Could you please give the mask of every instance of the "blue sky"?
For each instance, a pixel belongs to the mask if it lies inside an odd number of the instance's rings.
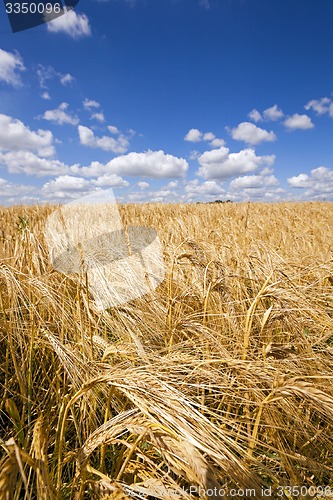
[[[95,190],[113,188],[116,197],[124,202],[158,201],[163,202],[192,202],[230,199],[236,201],[333,200],[333,66],[331,62],[333,50],[333,3],[328,0],[81,0],[76,9],[47,24],[13,34],[3,6],[0,15],[0,203],[7,205],[22,203],[66,202]]]

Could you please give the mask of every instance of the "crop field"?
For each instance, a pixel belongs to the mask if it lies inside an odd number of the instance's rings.
[[[143,204],[118,206],[124,225],[155,227],[164,251],[165,279],[154,291],[116,307],[99,311],[94,305],[85,273],[63,274],[52,267],[44,235],[45,218],[54,210],[54,206],[0,208],[0,440],[0,499],[124,499],[129,498],[166,499],[223,498],[333,498],[333,204],[324,202],[275,204],[237,203],[182,205]]]

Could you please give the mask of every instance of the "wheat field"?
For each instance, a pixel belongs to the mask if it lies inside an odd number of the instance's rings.
[[[296,498],[329,498],[333,494],[333,204],[324,202],[275,204],[239,203],[180,205],[141,204],[119,206],[123,225],[155,227],[162,245],[166,272],[165,281],[153,292],[120,306],[103,311],[94,309],[86,276],[63,274],[53,269],[44,237],[44,223],[53,206],[0,208],[0,354],[1,410],[0,499],[118,499],[264,498]]]

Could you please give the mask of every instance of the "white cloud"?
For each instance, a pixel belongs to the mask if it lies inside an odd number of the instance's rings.
[[[106,186],[110,187],[121,188],[129,186],[129,182],[125,180],[120,176],[116,174],[105,174],[101,176],[100,176],[95,180],[90,181],[92,184],[101,187],[106,187]]]
[[[211,132],[206,132],[208,133],[204,133],[203,138],[204,141],[212,141],[214,140],[216,136]]]
[[[173,189],[177,187],[178,187],[178,180],[174,181],[170,181],[167,185],[166,187],[168,188],[172,188]]]
[[[17,120],[7,115],[0,114],[0,148],[6,151],[16,151],[20,150],[37,151],[40,156],[51,156],[54,154],[53,138],[52,132],[48,130],[42,130],[40,129],[35,132],[32,131],[19,120]]]
[[[265,119],[268,120],[276,121],[280,119],[284,116],[284,114],[282,110],[278,108],[278,107],[276,104],[271,107],[266,109],[263,114]]]
[[[12,183],[6,180],[7,179],[0,178],[0,204],[27,204],[31,202],[36,202],[39,200],[35,197],[33,195],[35,192],[37,195],[37,190],[34,186]]]
[[[260,113],[257,109],[253,109],[248,115],[248,116],[251,120],[255,122],[264,121],[276,121],[282,118],[283,118],[284,114],[282,110],[278,108],[276,104],[271,107],[264,110],[263,114]]]
[[[185,188],[186,193],[192,198],[198,195],[211,196],[219,196],[225,193],[225,189],[223,188],[221,184],[215,181],[205,181],[201,184],[196,178],[195,180],[189,181]]]
[[[60,78],[60,83],[64,86],[68,86],[72,85],[72,84],[75,80],[75,78],[71,75],[68,72],[67,74],[61,75]]]
[[[152,196],[149,201],[155,203],[161,203],[166,202],[164,201],[170,202],[172,197],[176,194],[171,191],[166,189],[161,189],[149,194]]]
[[[201,133],[198,129],[192,128],[194,129],[190,129],[184,138],[185,141],[192,142],[199,142],[202,140],[203,136],[202,131]]]
[[[257,122],[261,121],[262,119],[262,117],[259,111],[255,109],[252,109],[248,114],[248,116],[252,121]]]
[[[305,114],[300,115],[296,113],[290,117],[287,118],[284,122],[285,127],[290,130],[303,129],[303,130],[310,129],[314,128],[314,125],[311,120],[310,117]]]
[[[45,100],[50,100],[51,98],[49,92],[46,91],[41,94],[41,98]]]
[[[103,175],[106,173],[110,173],[107,167],[107,163],[106,165],[101,163],[97,161],[93,161],[89,166],[85,166],[81,167],[80,165],[75,165],[71,167],[70,166],[71,173],[72,173],[79,176],[88,177],[98,177]]]
[[[225,141],[222,139],[218,138],[214,138],[210,143],[210,147],[211,146],[215,148],[218,148],[225,145]]]
[[[188,164],[185,159],[180,158],[167,154],[162,151],[149,151],[142,153],[136,153],[134,152],[114,158],[104,166],[96,162],[90,167],[84,167],[81,169],[82,175],[91,175],[92,170],[100,175],[103,173],[115,173],[119,175],[136,176],[145,176],[153,178],[184,177],[188,169]]]
[[[126,194],[126,200],[134,203],[143,202],[147,202],[166,203],[179,201],[179,195],[165,186],[155,191],[137,191]]]
[[[22,82],[20,72],[26,70],[21,57],[18,53],[13,53],[0,49],[0,81],[4,82],[11,86],[18,87],[22,85]]]
[[[91,112],[91,114],[90,119],[94,119],[104,124],[105,120],[105,119],[104,115],[102,111],[97,112],[96,110],[100,107],[100,103],[94,100],[91,100],[86,98],[83,102],[83,106],[85,110]],[[95,110],[95,112],[91,111]],[[118,133],[118,129],[117,132],[115,133]]]
[[[230,184],[230,188],[234,190],[245,189],[254,189],[259,188],[279,185],[278,179],[273,175],[265,175],[259,174],[261,175],[251,175],[235,178]]]
[[[130,184],[119,176],[114,174],[104,175],[95,180],[89,179],[85,179],[81,177],[76,177],[69,175],[62,175],[53,180],[46,183],[42,188],[42,194],[49,199],[73,199],[93,191],[99,190],[103,187],[112,187],[119,188],[126,187]]]
[[[91,190],[91,182],[88,180],[79,177],[75,177],[67,175],[57,177],[55,180],[47,182],[42,188],[42,194],[47,197],[60,198],[58,199],[70,198],[74,198],[87,192]]]
[[[115,126],[109,126],[107,127],[110,133],[115,135],[119,134],[119,131],[117,127]]]
[[[325,97],[317,100],[315,99],[308,102],[304,107],[307,110],[313,109],[318,115],[322,115],[329,112],[330,102],[331,104],[331,99],[327,97]]]
[[[65,14],[57,18],[52,20],[47,23],[47,28],[49,32],[56,33],[65,33],[74,39],[78,39],[92,35],[91,34],[91,29],[88,17],[84,14],[78,14],[73,10],[68,10]]]
[[[264,186],[262,187],[257,187],[245,188],[238,190],[230,190],[227,194],[227,198],[233,201],[253,201],[274,202],[285,201],[291,197],[283,188],[279,187]]]
[[[92,107],[93,108],[99,108],[100,106],[100,105],[97,101],[93,100],[88,100],[90,99],[85,98],[83,102],[83,105],[84,109],[90,111]]]
[[[322,199],[326,198],[333,199],[333,170],[323,166],[321,166],[310,171],[310,175],[302,173],[297,176],[292,177],[287,180],[289,186],[293,188],[299,188],[304,189],[304,197],[310,199]]]
[[[260,172],[260,175],[265,175],[265,176],[269,175],[273,173],[273,169],[269,167],[267,167],[263,168]]]
[[[93,119],[94,119],[100,122],[100,123],[104,123],[105,122],[105,118],[103,113],[101,112],[97,112],[99,113],[93,113],[90,118]]]
[[[190,129],[184,138],[185,141],[191,142],[195,143],[196,142],[204,141],[209,142],[212,147],[219,147],[225,144],[224,140],[216,137],[214,133],[210,132],[206,132],[204,133],[197,129],[193,128],[194,129]]]
[[[295,188],[305,188],[310,187],[311,182],[309,176],[306,174],[302,173],[297,176],[290,177],[287,181],[289,186]]]
[[[126,195],[126,200],[135,203],[147,201],[150,201],[148,193],[141,191],[142,192],[136,191],[135,192],[131,192],[127,194]]]
[[[207,151],[200,156],[198,160],[200,167],[197,174],[204,177],[207,179],[218,179],[231,177],[246,173],[255,171],[259,166],[264,165],[271,166],[275,160],[275,156],[257,156],[253,149],[244,149],[237,153],[230,153],[228,148],[223,147],[211,151]]]
[[[106,151],[111,151],[115,153],[122,153],[126,152],[129,146],[129,141],[125,136],[121,135],[116,139],[109,136],[96,137],[92,129],[87,127],[79,125],[78,127],[78,131],[81,144],[93,148],[98,148],[102,149]]]
[[[44,119],[60,125],[67,124],[76,125],[80,122],[79,121],[78,117],[66,112],[68,108],[68,103],[62,102],[57,109],[51,110],[47,110],[42,117]]]
[[[144,190],[150,187],[150,184],[144,181],[141,181],[136,184],[140,187],[140,189]]]
[[[11,173],[22,173],[26,175],[32,175],[38,177],[65,174],[69,172],[69,167],[59,160],[42,158],[30,151],[20,150],[22,151],[11,151],[4,153],[0,153],[0,163]]]
[[[243,141],[250,145],[256,145],[262,142],[267,142],[265,141],[271,142],[276,140],[276,136],[273,131],[269,132],[249,122],[242,122],[235,128],[231,129],[231,135],[233,139]]]

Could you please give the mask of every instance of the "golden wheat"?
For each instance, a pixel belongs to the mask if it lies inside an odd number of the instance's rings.
[[[125,205],[118,207],[125,226],[154,226],[163,245],[167,279],[155,290],[143,297],[105,311],[97,311],[84,276],[62,274],[52,269],[44,237],[45,221],[53,206],[0,208],[0,352],[2,397],[0,404],[1,447],[0,466],[0,498],[76,499],[93,498],[193,498],[189,491],[192,485],[204,491],[223,491],[228,498],[231,488],[253,488],[260,499],[262,488],[271,487],[275,498],[278,486],[333,487],[333,369],[333,204],[308,202],[275,204],[241,203],[182,205]]]

